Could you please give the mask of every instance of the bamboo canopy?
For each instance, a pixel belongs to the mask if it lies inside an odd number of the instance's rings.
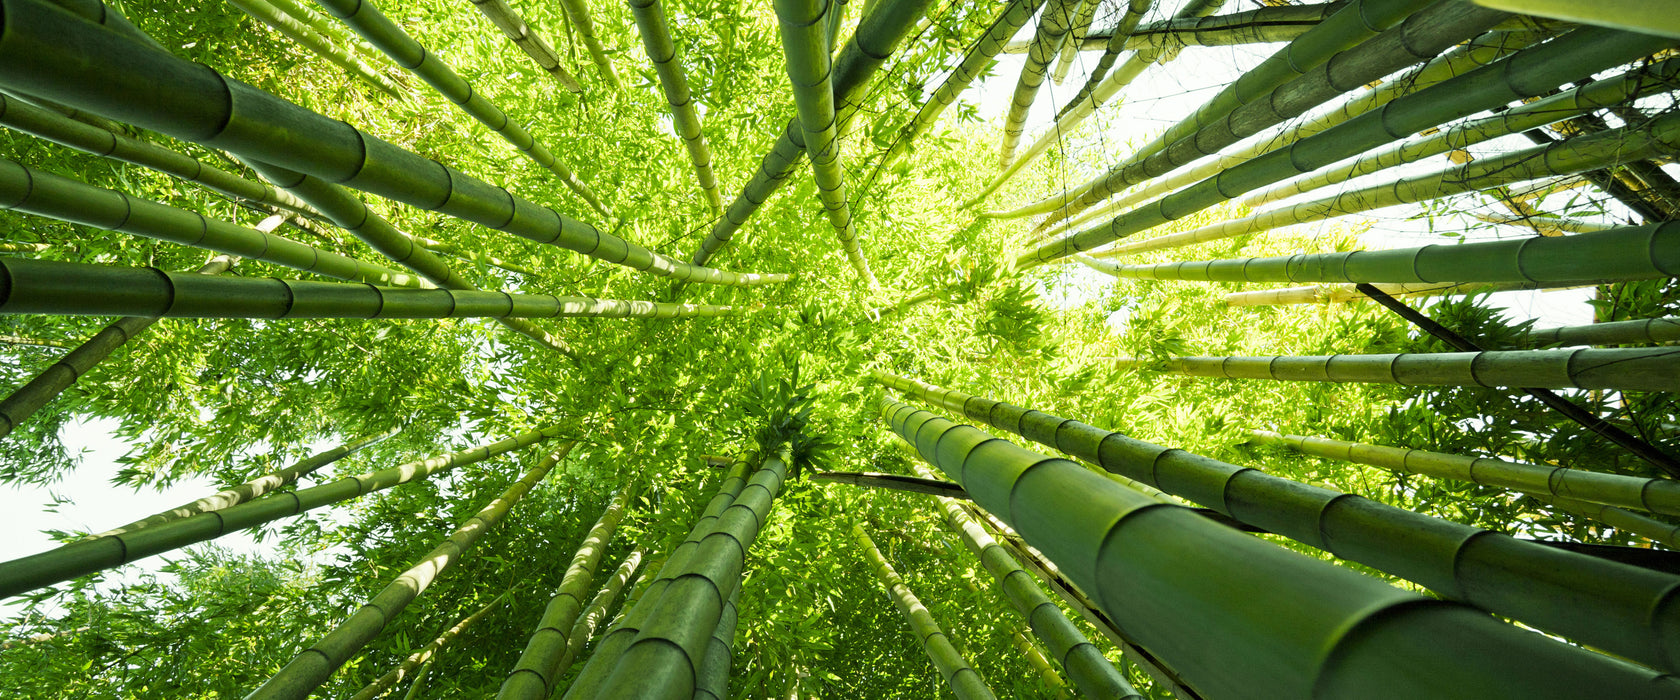
[[[889,597],[906,618],[913,634],[959,700],[983,700],[996,696],[952,644],[947,636],[925,607],[882,554],[862,526],[854,523],[852,533],[865,557]]]

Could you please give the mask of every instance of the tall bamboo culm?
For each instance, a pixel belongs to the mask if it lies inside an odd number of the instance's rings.
[[[426,590],[434,580],[465,555],[482,536],[491,529],[568,454],[574,443],[541,459],[537,465],[466,521],[441,543],[395,579],[347,619],[295,658],[260,687],[247,696],[247,700],[305,700],[344,663],[375,637],[411,602]]]
[[[402,99],[407,96],[407,92],[375,68],[347,49],[346,45],[321,34],[298,19],[281,11],[266,0],[227,0],[231,4],[307,50],[338,66],[351,75],[366,82],[393,98]]]
[[[888,597],[906,618],[911,632],[959,700],[986,700],[995,698],[994,694],[967,661],[956,649],[925,607],[908,587],[886,559],[860,524],[853,524],[852,531],[866,560],[881,583]]]
[[[670,34],[668,20],[660,0],[630,0],[629,5],[637,24],[645,51],[653,64],[672,116],[674,129],[686,148],[703,196],[714,213],[722,213],[722,203],[715,174],[712,167],[712,154],[703,133],[679,54]]]
[[[638,549],[626,556],[606,582],[580,614],[568,635],[565,651],[555,666],[556,674],[563,674],[582,653],[606,619],[609,608],[639,570],[643,555],[642,550]],[[627,602],[626,607],[634,603],[634,600]]]
[[[542,36],[534,33],[528,23],[504,0],[469,0],[484,16],[497,26],[502,33],[546,72],[550,74],[562,88],[574,93],[582,93],[582,87],[560,62],[558,54]]]
[[[999,151],[999,168],[1006,168],[1014,158],[1015,151],[1024,132],[1026,119],[1050,68],[1049,63],[1055,56],[1061,41],[1070,28],[1079,0],[1047,0],[1040,14],[1039,23],[1014,90],[1011,105],[1005,116],[1003,139]]]
[[[373,700],[413,675],[413,685],[417,686],[424,676],[424,671],[414,673],[417,668],[430,664],[440,650],[471,626],[494,610],[498,604],[509,594],[505,591],[473,613],[462,619],[435,638],[420,650],[406,656],[399,665],[353,695],[349,700]]]
[[[591,58],[612,90],[619,91],[624,88],[613,67],[611,61],[594,29],[594,25],[586,0],[560,0],[560,4],[586,46]]]
[[[728,689],[733,658],[733,642],[738,622],[741,588],[738,584],[734,592],[726,603],[720,620],[707,645],[705,657],[696,675],[695,700],[729,700]]]

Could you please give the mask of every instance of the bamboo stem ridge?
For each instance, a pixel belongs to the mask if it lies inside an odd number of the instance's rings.
[[[712,156],[695,109],[691,92],[674,43],[671,36],[667,17],[659,0],[630,0],[629,4],[641,35],[644,48],[653,65],[672,114],[674,130],[682,140],[691,160],[700,189],[714,213],[721,213],[723,209],[717,181],[712,165]]]
[[[558,664],[569,650],[569,636],[585,606],[584,598],[593,582],[596,569],[628,507],[632,489],[624,488],[615,495],[585,537],[564,574],[561,583],[549,601],[539,622],[519,660],[504,682],[498,698],[532,697],[545,699],[554,691],[558,675],[566,669]]]
[[[9,258],[0,259],[0,314],[114,315],[195,318],[329,318],[388,319],[597,317],[606,318],[679,318],[712,317],[737,313],[733,307],[440,289],[395,289],[368,285],[261,278],[210,277],[162,271],[154,268],[129,268]]]
[[[1592,280],[1630,280],[1680,276],[1680,221],[1561,237],[1534,237],[1458,245],[1437,245],[1387,250],[1128,265],[1088,259],[1087,265],[1118,278],[1222,282],[1359,283],[1491,283],[1512,282],[1556,284]]]
[[[0,563],[0,598],[8,597],[227,534],[398,485],[535,444],[559,435],[559,426],[547,426],[475,448],[348,477],[305,489],[277,494],[221,510],[207,512],[130,532],[66,545],[53,550]]]
[[[283,12],[265,0],[227,0],[234,6],[309,51],[338,66],[353,76],[366,82],[393,98],[400,99],[406,97],[404,91],[388,78],[346,49],[345,45],[330,40],[296,18]]]
[[[595,32],[586,0],[561,0],[560,4],[582,38],[593,61],[611,88],[616,91],[623,90],[622,83],[614,71],[610,59]]]
[[[469,0],[481,13],[501,30],[503,34],[559,83],[562,88],[572,93],[582,93],[582,87],[560,62],[558,54],[543,37],[534,33],[529,26],[505,0]]]
[[[1651,479],[1492,459],[1352,442],[1316,437],[1282,434],[1256,430],[1250,434],[1261,442],[1286,446],[1298,452],[1323,458],[1354,462],[1402,472],[1469,482],[1562,499],[1629,508],[1670,515],[1680,515],[1680,482],[1668,479]]]
[[[642,550],[638,549],[628,554],[578,617],[568,635],[564,653],[555,665],[556,673],[563,674],[581,654],[606,618],[608,609],[639,569],[643,556]]]
[[[1662,317],[1656,318],[1529,330],[1522,339],[1522,345],[1534,347],[1581,345],[1657,344],[1680,342],[1680,317]]]
[[[676,576],[686,567],[699,549],[701,541],[712,533],[721,515],[732,506],[748,484],[743,471],[732,467],[726,474],[717,492],[709,502],[686,538],[671,552],[650,582],[626,603],[627,612],[603,637],[584,666],[574,678],[563,697],[567,700],[587,700],[597,696],[604,683],[616,668],[625,651],[640,634],[644,626],[651,618],[655,605]]]
[[[55,398],[118,348],[145,331],[158,320],[156,316],[132,316],[119,319],[71,350],[24,385],[0,400],[0,437],[8,435],[37,411]],[[216,256],[198,270],[196,274],[215,275],[225,271],[233,265],[234,259],[226,256]]]
[[[400,427],[382,433],[360,437],[328,450],[314,454],[283,469],[265,474],[212,495],[91,536],[89,539],[118,535],[208,512],[223,510],[255,499],[295,483],[300,478],[372,445],[379,443],[401,431]]]
[[[836,0],[776,0],[775,5],[780,24],[782,42],[787,57],[786,63],[804,142],[823,207],[848,259],[861,281],[871,290],[879,286],[860,250],[848,200],[843,173],[832,77],[831,53],[826,40],[826,15],[838,7]]]
[[[69,118],[0,94],[0,125],[85,152],[143,166],[203,186],[226,196],[271,206],[310,216],[316,214],[299,200],[272,187],[203,163],[185,154]]]
[[[599,214],[610,219],[611,213],[565,163],[559,160],[521,125],[514,121],[450,68],[442,59],[422,46],[398,26],[387,18],[368,0],[316,0],[330,13],[344,21],[353,29],[405,69],[415,74],[474,119],[480,122],[539,165],[548,170]]]
[[[1579,78],[1668,47],[1668,42],[1652,37],[1584,27],[1544,44],[1527,48],[1500,61],[1400,98],[1336,126],[1234,166],[1188,188],[1121,215],[1107,223],[1050,242],[1020,256],[1016,265],[1031,266],[1086,250],[1208,208],[1274,182],[1317,169],[1391,141],[1508,102],[1538,95],[1562,82]]]
[[[1045,79],[1051,61],[1055,56],[1060,43],[1068,32],[1079,0],[1047,0],[1040,15],[1039,23],[1015,87],[1010,108],[1006,114],[1003,139],[999,150],[999,167],[1004,168],[1009,165],[1025,129],[1025,123],[1030,109]]]
[[[724,605],[739,587],[746,554],[768,519],[770,509],[786,480],[786,455],[768,457],[743,490],[719,516],[712,531],[701,539],[685,566],[679,569],[656,599],[644,599],[637,607],[650,606],[649,616],[599,690],[602,697],[693,699],[699,670],[702,666],[712,635],[722,617]]]
[[[733,662],[732,647],[738,621],[738,612],[741,587],[737,585],[724,607],[720,620],[708,643],[705,657],[696,674],[695,700],[728,700],[729,676]]]
[[[897,45],[913,29],[933,0],[899,0],[881,6],[863,15],[851,38],[832,63],[832,83],[838,124],[843,127],[856,112],[851,99],[858,94],[887,57],[893,54]],[[781,136],[762,160],[759,168],[701,243],[690,262],[694,265],[703,265],[722,248],[770,196],[783,185],[792,174],[806,148],[800,120],[797,116],[790,119]]]
[[[77,224],[194,247],[270,263],[341,280],[400,287],[431,287],[416,276],[330,252],[265,231],[246,227],[108,189],[91,186],[67,178],[26,167],[8,159],[0,158],[0,207]]]
[[[433,581],[468,552],[479,539],[503,519],[509,511],[559,463],[576,443],[572,441],[567,448],[545,457],[532,469],[460,526],[442,542],[394,580],[342,623],[295,658],[261,686],[247,696],[247,700],[306,699],[360,649],[377,636],[394,617],[429,587]]]
[[[82,109],[118,115],[127,123],[290,169],[428,210],[440,212],[541,243],[560,246],[598,259],[689,282],[746,285],[787,281],[786,275],[744,275],[691,265],[670,259],[367,134],[347,124],[307,110],[207,68],[154,49],[137,38],[85,20],[39,0],[5,0],[6,31],[0,39],[0,86],[80,103]]]
[[[906,405],[883,399],[883,415],[895,433],[916,446],[922,457],[965,486],[981,505],[1009,523],[1100,602],[1141,645],[1152,650],[1208,697],[1575,697],[1599,694],[1656,697],[1672,693],[1671,678],[1506,625],[1466,605],[1422,598],[1357,573],[1284,549],[1135,492],[1068,460],[1047,457]],[[1660,654],[1657,630],[1630,644],[1627,630],[1643,627],[1652,608],[1639,603],[1606,628],[1617,647],[1640,646],[1647,657]],[[1624,565],[1587,561],[1582,565],[1622,574],[1592,584],[1590,594],[1638,579],[1660,591],[1673,591],[1675,577]],[[1454,541],[1430,558],[1457,562],[1482,547],[1513,545],[1516,540],[1481,532],[1473,541]],[[1339,548],[1389,550],[1402,541],[1419,541],[1424,534],[1408,528],[1384,528],[1385,537],[1339,542]],[[1513,577],[1484,592],[1498,597],[1540,585],[1526,577]],[[1131,440],[1074,424],[1082,445]],[[1273,519],[1289,510],[1316,520],[1324,503],[1259,510]],[[1219,463],[1158,447],[1140,461],[1157,463],[1180,455],[1211,466]],[[1420,668],[1460,668],[1450,680],[1416,672]],[[1574,607],[1561,613],[1573,622],[1588,621],[1590,613]],[[1059,438],[1073,422],[1056,420],[1046,437]],[[1291,610],[1287,620],[1268,620],[1262,610]],[[1557,610],[1556,598],[1539,593],[1542,606]],[[1386,508],[1367,502],[1354,510],[1367,513]],[[1238,512],[1252,502],[1229,496]],[[1350,504],[1364,500],[1342,494],[1336,501]],[[1314,531],[1310,538],[1322,542],[1331,536]],[[1465,657],[1479,660],[1473,668],[1460,663]],[[1312,488],[1292,483],[1292,493]],[[1552,573],[1577,574],[1568,566]],[[1035,420],[1032,434],[1045,434]],[[1226,493],[1244,479],[1225,484]]]
[[[422,649],[407,656],[399,665],[353,695],[349,700],[372,700],[398,684],[422,665],[429,664],[439,651],[473,624],[487,615],[508,595],[505,591],[475,612],[464,618],[435,638]],[[423,671],[415,675],[415,688],[424,676]]]
[[[889,597],[906,618],[912,632],[923,649],[959,700],[982,700],[996,697],[967,661],[955,648],[926,608],[907,586],[861,526],[854,523],[852,530],[861,550]]]
[[[1313,4],[1269,6],[1247,11],[1214,16],[1176,17],[1139,26],[1132,31],[1122,32],[1128,20],[1123,17],[1114,28],[1089,32],[1077,45],[1077,51],[1111,51],[1114,36],[1124,33],[1125,37],[1116,52],[1179,49],[1194,46],[1223,46],[1256,43],[1275,43],[1292,41],[1321,22],[1346,3],[1340,2],[1325,2]],[[1011,42],[1004,47],[1004,53],[1019,54],[1028,52],[1030,41]]]
[[[1103,655],[1063,614],[1024,569],[972,518],[955,502],[945,499],[941,503],[948,527],[957,533],[970,550],[996,579],[999,590],[1026,620],[1036,636],[1042,641],[1085,698],[1137,698],[1141,696]],[[931,476],[931,472],[917,465],[922,476]]]
[[[975,397],[876,371],[875,380],[925,401],[1041,443],[1257,527],[1420,584],[1444,596],[1661,668],[1680,667],[1680,655],[1672,651],[1680,614],[1680,580],[1671,575],[1563,551],[1378,503],[1362,497],[1308,485],[1110,432],[1075,421],[979,397]],[[1134,615],[1145,598],[1130,596],[1113,600],[1087,584],[1090,570],[1069,568],[1078,560],[1058,557],[1060,543],[1037,541],[1028,521],[1023,520],[1016,530],[1060,564],[1119,620],[1121,609],[1106,607],[1123,599],[1126,616]],[[1193,671],[1194,660],[1178,658],[1138,629],[1133,635],[1137,643],[1158,654],[1205,694],[1220,697],[1216,688],[1204,686]],[[988,497],[997,496],[959,478],[980,506],[986,507]],[[987,508],[1007,522],[1010,511]],[[1556,600],[1571,600],[1570,606],[1557,606]],[[917,441],[925,456],[929,445]]]

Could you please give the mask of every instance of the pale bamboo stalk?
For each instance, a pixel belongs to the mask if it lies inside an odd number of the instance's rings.
[[[1523,345],[1537,347],[1556,345],[1607,345],[1658,344],[1680,342],[1680,317],[1666,317],[1590,324],[1586,325],[1536,329],[1528,330],[1519,342]]]
[[[1051,77],[1054,85],[1061,85],[1071,70],[1078,53],[1078,47],[1083,41],[1090,28],[1098,7],[1102,4],[1100,0],[1081,0],[1082,4],[1074,15],[1070,30],[1062,41]]]
[[[303,23],[309,28],[336,46],[352,46],[357,50],[369,57],[376,57],[382,55],[372,45],[332,21],[327,17],[300,0],[265,0],[280,11]]]
[[[560,84],[562,88],[574,93],[582,93],[582,87],[560,62],[558,54],[542,36],[534,33],[521,16],[504,0],[468,0],[512,42]]]
[[[617,92],[623,89],[622,83],[616,74],[601,42],[594,30],[593,22],[587,4],[587,0],[560,0],[561,6],[583,40],[593,61],[611,88]]]
[[[705,138],[676,46],[672,39],[663,6],[659,0],[630,0],[629,4],[640,32],[644,48],[653,64],[672,116],[674,130],[687,149],[701,192],[714,213],[722,213],[722,204],[717,180],[712,165],[712,154]]]
[[[58,340],[7,335],[0,335],[0,343],[17,346],[29,346],[34,347],[68,349],[76,346],[68,342]]]
[[[1069,29],[1078,0],[1047,0],[1041,13],[1038,27],[1013,93],[1012,102],[1005,118],[1003,139],[999,149],[998,168],[1005,168],[1010,164],[1025,129],[1025,121],[1048,72],[1049,63],[1055,56],[1060,41]]]
[[[1584,5],[1564,0],[1472,0],[1478,4],[1506,11],[1610,27],[1680,39],[1680,20],[1670,11],[1674,8],[1658,0],[1600,0]]]
[[[595,633],[606,620],[607,611],[619,594],[637,572],[643,556],[642,550],[637,549],[625,558],[578,617],[567,638],[565,653],[560,658],[555,667],[557,673],[563,674],[582,653]],[[633,601],[627,601],[625,608],[633,605]]]
[[[351,696],[350,700],[372,700],[399,683],[413,673],[414,679],[409,692],[413,693],[425,675],[424,669],[414,674],[416,668],[429,665],[440,650],[469,627],[487,615],[509,594],[505,591],[475,612],[462,619],[435,638],[420,650],[408,655],[398,666],[380,677]]]
[[[1589,233],[1608,230],[1617,226],[1613,224],[1566,219],[1548,216],[1505,216],[1482,214],[1472,214],[1476,219],[1489,223],[1520,227],[1530,229],[1541,235],[1560,236],[1569,233]]]
[[[266,0],[227,0],[233,5],[292,41],[396,99],[404,99],[406,95],[404,90],[373,67],[350,53],[342,46],[317,33],[298,19],[282,12]]]

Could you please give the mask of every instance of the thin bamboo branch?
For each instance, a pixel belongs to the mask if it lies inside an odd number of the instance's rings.
[[[411,685],[411,694],[425,675],[425,670],[415,673],[416,668],[430,664],[440,650],[473,624],[487,615],[509,594],[505,591],[479,609],[446,630],[420,650],[408,655],[398,666],[380,677],[353,695],[349,700],[372,700],[392,688],[413,673],[415,678]]]
[[[586,0],[560,0],[560,4],[583,40],[593,61],[613,91],[621,91],[624,87],[616,74],[600,40],[596,35]]]
[[[937,480],[881,473],[835,472],[817,472],[810,475],[812,481],[838,483],[961,499],[968,499],[967,494],[957,485]]]

